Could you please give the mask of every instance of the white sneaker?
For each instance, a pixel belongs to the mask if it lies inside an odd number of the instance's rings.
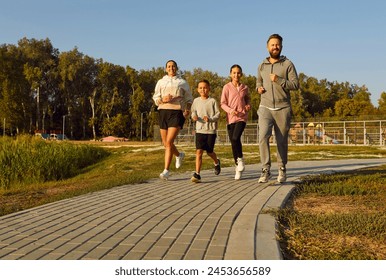
[[[176,167],[177,169],[181,167],[183,161],[185,156],[185,153],[181,152],[180,153],[178,157],[176,157]]]
[[[269,181],[269,180],[272,176],[270,170],[266,168],[265,167],[262,171],[261,175],[258,181],[258,183],[265,183]]]
[[[286,168],[284,167],[280,167],[278,173],[277,182],[282,183],[284,183],[285,182],[287,177],[286,176]]]
[[[238,166],[236,166],[235,171],[235,180],[240,180],[242,175],[242,171],[240,171],[238,170]]]
[[[168,180],[169,176],[170,176],[170,172],[167,170],[165,170],[159,175],[160,179],[164,180]]]
[[[242,172],[243,170],[244,172],[245,166],[243,158],[237,158],[237,167],[238,171]]]

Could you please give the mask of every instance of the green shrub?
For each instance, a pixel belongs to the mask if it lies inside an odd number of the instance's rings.
[[[99,147],[83,144],[75,144],[64,141],[47,141],[28,136],[20,136],[14,139],[9,137],[0,138],[0,188],[4,188],[8,189],[17,184],[36,183],[54,180],[59,180],[69,178],[80,173],[82,169],[97,162],[108,155],[107,151]]]

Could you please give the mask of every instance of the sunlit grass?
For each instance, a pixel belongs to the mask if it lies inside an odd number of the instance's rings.
[[[353,172],[330,175],[315,176],[307,178],[299,186],[291,204],[279,213],[281,240],[286,258],[295,259],[340,259],[344,260],[351,259],[386,259],[386,165]]]

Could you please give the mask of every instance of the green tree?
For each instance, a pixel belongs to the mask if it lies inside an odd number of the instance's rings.
[[[30,90],[30,87],[23,73],[23,68],[24,62],[22,54],[16,46],[12,45],[4,45],[6,44],[0,46],[0,109],[1,125],[3,126],[3,120],[6,119],[6,127],[3,127],[4,130],[8,130],[9,134],[13,134],[14,130],[17,133],[26,133],[32,131],[32,108],[29,94]]]
[[[30,114],[33,119],[35,119],[35,129],[45,129],[45,120],[50,107],[51,106],[50,101],[55,99],[55,95],[57,92],[58,83],[57,78],[58,50],[53,47],[49,39],[41,40],[23,38],[18,43],[18,47],[22,54],[24,63],[23,68],[23,73],[30,86],[30,91],[31,101],[34,100],[31,104],[35,104],[35,113]]]
[[[88,99],[92,95],[94,88],[93,78],[95,80],[95,74],[94,59],[84,55],[75,48],[72,51],[60,53],[58,69],[61,80],[60,85],[63,95],[65,109],[62,114],[67,116],[71,138],[76,138],[85,137],[86,131],[85,131],[88,121],[87,117]]]
[[[113,136],[123,137],[127,135],[128,134],[127,125],[128,121],[129,123],[129,116],[120,113],[110,118],[105,120],[102,124],[101,131],[103,135],[115,135]]]
[[[383,117],[386,117],[386,92],[382,92],[380,98],[379,100],[378,98],[378,105],[379,105],[378,109],[381,115],[383,115]]]
[[[131,90],[124,67],[105,62],[99,63],[99,69],[97,78],[98,82],[99,99],[97,101],[98,121],[99,125],[103,127],[107,126],[103,123],[105,122],[111,123],[110,118],[119,115],[117,114],[128,115],[128,109],[130,105],[130,94]]]

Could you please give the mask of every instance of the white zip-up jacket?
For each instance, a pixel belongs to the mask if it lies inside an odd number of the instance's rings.
[[[153,100],[158,107],[158,109],[186,110],[187,104],[192,104],[193,100],[192,94],[190,88],[188,84],[185,80],[178,76],[170,76],[166,75],[158,81],[155,88],[155,92],[153,96]],[[172,100],[166,103],[161,102],[163,96],[169,95],[173,96]]]

